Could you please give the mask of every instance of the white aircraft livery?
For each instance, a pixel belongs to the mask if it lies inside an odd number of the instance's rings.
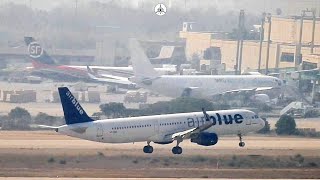
[[[185,96],[198,98],[211,99],[215,96],[233,93],[238,93],[242,92],[249,93],[253,95],[260,94],[263,92],[276,89],[281,90],[283,85],[282,81],[276,77],[261,75],[184,75],[159,75],[153,68],[151,64],[137,40],[131,39],[129,43],[130,48],[132,65],[134,73],[133,77],[129,78],[129,80],[141,87],[169,97],[178,97]]]
[[[218,141],[218,137],[222,135],[238,135],[240,141],[239,146],[243,148],[245,144],[242,140],[242,135],[259,130],[264,127],[265,122],[253,112],[248,110],[227,110],[205,112],[207,111],[203,110],[203,112],[197,112],[148,116],[98,120],[94,120],[90,118],[80,104],[66,86],[58,88],[64,114],[66,124],[58,127],[40,125],[41,127],[52,128],[58,132],[66,135],[83,139],[105,143],[119,143],[142,142],[147,142],[143,149],[144,153],[153,153],[153,147],[149,144],[152,142],[160,144],[169,144],[176,140],[177,144],[172,149],[172,154],[182,154],[182,149],[179,145],[184,139],[189,139],[194,143],[204,146],[210,146],[215,145]]]

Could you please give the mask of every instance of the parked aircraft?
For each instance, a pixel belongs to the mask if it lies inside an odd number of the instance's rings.
[[[24,41],[28,47],[29,57],[32,59],[33,69],[37,72],[44,76],[49,76],[53,74],[64,79],[68,77],[87,80],[91,80],[92,76],[88,76],[87,66],[58,65],[57,65],[55,61],[41,46],[33,37],[24,37]],[[102,72],[105,76],[103,82],[106,83],[123,85],[132,84],[127,80],[125,83],[122,79],[132,76],[133,72],[132,67],[119,67],[97,66],[90,66],[90,70],[97,72]],[[176,68],[156,68],[156,71],[161,74],[176,72]],[[100,81],[102,79],[93,79],[96,81]],[[112,79],[106,75],[113,76]],[[118,81],[116,80],[121,79]]]
[[[149,144],[152,142],[160,144],[169,144],[176,140],[177,144],[172,149],[172,154],[182,154],[182,149],[179,145],[184,139],[189,139],[194,143],[204,146],[210,146],[215,145],[218,141],[218,137],[222,135],[234,134],[239,136],[240,141],[239,146],[244,148],[245,144],[242,139],[242,135],[256,131],[264,127],[265,122],[252,111],[237,109],[239,110],[227,110],[205,112],[207,111],[203,110],[203,112],[197,112],[173,114],[123,118],[100,120],[94,120],[90,118],[80,104],[66,86],[58,88],[64,114],[66,124],[58,127],[46,126],[41,127],[52,128],[57,132],[70,136],[88,140],[106,143],[119,143],[142,142],[146,141],[147,145],[142,149],[146,153],[153,153],[153,147]]]
[[[134,77],[129,78],[129,80],[135,83],[140,87],[171,97],[178,97],[185,96],[199,98],[209,99],[226,94],[237,93],[251,93],[254,97],[261,92],[278,89],[280,91],[282,88],[283,84],[281,80],[275,77],[260,75],[187,75],[183,76],[175,75],[159,75],[153,68],[150,62],[142,49],[139,45],[138,41],[132,38],[129,43],[131,54],[131,59],[134,73]],[[260,95],[255,99],[259,99],[261,95]]]

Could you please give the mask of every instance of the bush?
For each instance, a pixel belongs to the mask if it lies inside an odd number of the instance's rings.
[[[265,124],[264,128],[260,129],[257,133],[263,134],[270,133],[270,125],[268,121],[267,122],[266,118],[261,118],[264,120]]]
[[[28,130],[30,129],[31,117],[30,113],[26,110],[22,108],[18,107],[15,108],[11,110],[6,118],[7,118],[2,121],[2,129],[11,130]]]
[[[298,154],[296,155],[292,158],[290,158],[294,161],[298,162],[300,166],[304,161],[304,157],[300,154]]]
[[[309,167],[314,168],[318,167],[317,163],[315,162],[311,162],[306,165]]]
[[[51,157],[46,161],[49,163],[54,163],[55,161],[56,160],[52,157]]]
[[[203,99],[199,99],[186,97],[182,97],[166,102],[162,101],[152,104],[149,105],[149,107],[142,109],[138,110],[134,109],[128,109],[121,103],[113,103],[115,102],[100,105],[100,109],[103,114],[107,116],[112,118],[121,117],[125,117],[140,116],[147,115],[166,114],[179,113],[192,112],[201,111],[202,108],[205,108],[206,110],[221,109],[228,109],[228,107],[226,106],[213,106],[213,104],[209,101]]]
[[[304,115],[304,118],[309,118],[318,117],[319,116],[319,112],[318,111],[314,109],[314,110],[307,111]]]
[[[98,152],[97,155],[101,157],[104,157],[105,156],[104,153],[100,152]]]
[[[296,124],[294,118],[290,116],[286,115],[282,115],[278,121],[277,122],[275,126],[276,126],[276,133],[280,135],[292,135],[296,133]]]
[[[201,162],[200,163],[207,161],[208,159],[205,157],[198,155],[199,156],[195,156],[191,158],[191,161],[197,163]]]
[[[49,115],[45,113],[41,112],[39,112],[34,118],[34,123],[37,124],[52,126],[65,124],[64,123],[64,121],[63,123],[62,118]]]
[[[62,160],[60,160],[59,163],[64,165],[65,163],[66,165],[66,160],[64,159]]]

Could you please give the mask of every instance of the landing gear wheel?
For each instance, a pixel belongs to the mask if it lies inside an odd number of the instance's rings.
[[[182,148],[178,146],[172,148],[172,153],[175,154],[182,154]]]
[[[146,153],[152,153],[153,151],[153,147],[149,145],[145,146],[144,145],[143,152]]]
[[[238,136],[240,141],[239,143],[239,147],[244,147],[245,145],[245,144],[242,140],[242,136],[239,132]]]
[[[242,147],[246,146],[245,145],[245,143],[243,142],[239,142],[239,146]]]

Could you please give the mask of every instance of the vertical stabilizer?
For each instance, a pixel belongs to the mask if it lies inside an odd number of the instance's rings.
[[[55,63],[54,59],[48,55],[46,51],[41,47],[40,43],[39,43],[32,37],[24,37],[24,40],[26,44],[28,49],[29,57],[33,60],[33,64],[36,66],[41,64],[50,65],[54,65]]]
[[[80,104],[67,87],[59,87],[58,89],[60,97],[63,110],[66,123],[67,124],[74,124],[79,123],[90,122],[94,120],[90,118],[81,106]]]
[[[159,76],[153,67],[153,66],[150,62],[150,61],[141,47],[139,43],[136,39],[129,39],[129,47],[130,51],[133,70],[135,78],[143,79],[147,78],[150,79],[155,78]]]

